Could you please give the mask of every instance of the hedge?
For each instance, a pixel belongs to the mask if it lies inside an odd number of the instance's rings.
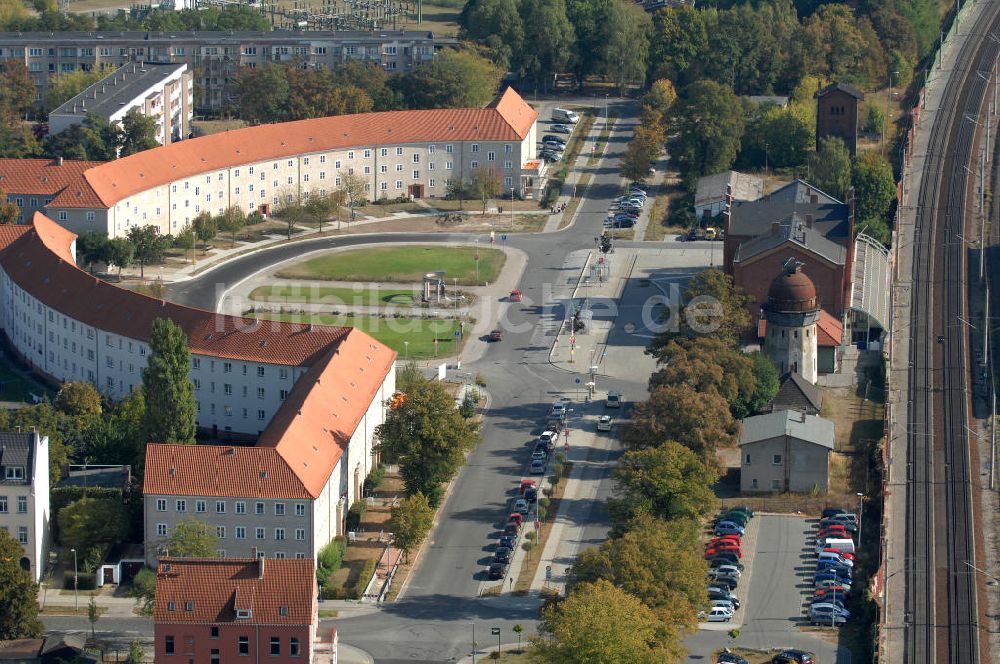
[[[95,573],[85,573],[81,572],[78,575],[77,590],[95,590],[97,587],[97,578]],[[74,590],[74,578],[72,574],[67,572],[64,578],[63,588],[69,590]]]

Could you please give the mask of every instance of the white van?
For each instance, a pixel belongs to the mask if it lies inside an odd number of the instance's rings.
[[[816,551],[817,555],[825,549],[836,549],[843,552],[854,554],[856,550],[855,544],[852,539],[831,538],[825,538],[817,542]]]
[[[607,395],[605,407],[608,408],[620,408],[622,403],[622,395],[615,391],[609,391]]]
[[[578,123],[580,118],[575,112],[567,109],[557,107],[552,110],[552,120],[559,122],[568,122],[574,124]]]

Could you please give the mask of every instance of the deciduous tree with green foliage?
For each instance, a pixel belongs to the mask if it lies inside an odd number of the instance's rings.
[[[666,78],[683,83],[682,76],[687,74],[707,46],[708,36],[702,13],[690,5],[683,5],[679,7],[666,9],[654,13],[652,19],[652,29],[651,50],[649,62],[651,79]]]
[[[246,226],[246,215],[240,207],[236,206],[228,206],[222,214],[217,217],[216,224],[220,231],[230,233],[231,237],[231,246],[235,248],[236,234]]]
[[[433,525],[434,509],[425,495],[418,491],[412,495],[405,498],[391,509],[391,515],[387,524],[393,533],[395,545],[407,556],[420,545]]]
[[[12,201],[8,201],[6,192],[0,188],[0,224],[13,224],[17,223],[20,215],[20,208]]]
[[[215,237],[218,231],[217,223],[214,217],[207,211],[203,211],[196,216],[192,221],[192,225],[196,238],[203,243],[203,250],[207,252],[207,243]]]
[[[662,521],[646,514],[640,514],[631,520],[625,532],[604,542],[599,548],[584,549],[573,567],[574,583],[591,583],[603,579],[639,599],[654,611],[661,620],[672,629],[672,642],[679,642],[680,631],[694,632],[697,628],[697,612],[704,608],[707,596],[706,563],[700,550],[700,535],[698,522],[691,520]],[[667,661],[681,661],[683,657],[678,657]]]
[[[678,443],[668,440],[655,447],[627,451],[620,460],[615,473],[615,486],[614,497],[608,501],[608,507],[615,523],[628,523],[635,515],[645,513],[657,518],[668,520],[679,518],[699,519],[715,511],[716,501],[711,486],[718,478],[717,472],[707,467],[694,451]]]
[[[656,355],[664,345],[678,336],[693,337],[709,334],[725,340],[733,347],[750,324],[749,305],[750,299],[743,291],[734,286],[732,277],[716,268],[701,271],[692,278],[684,294],[682,305],[677,313],[677,320],[663,322],[668,328],[653,339],[647,352]]]
[[[809,156],[809,181],[830,195],[842,201],[846,200],[847,193],[851,185],[852,171],[852,164],[850,155],[844,143],[839,137],[831,136],[821,138],[818,150]]]
[[[45,155],[53,158],[62,157],[67,159],[108,161],[116,159],[121,141],[121,132],[117,125],[109,124],[107,120],[91,113],[79,124],[75,124],[61,132],[48,136],[45,142]]]
[[[71,381],[62,384],[55,399],[55,407],[72,420],[75,427],[82,431],[88,429],[100,420],[103,410],[103,398],[92,383],[84,381]]]
[[[153,321],[150,339],[150,354],[142,375],[143,390],[146,398],[143,422],[148,441],[171,443],[194,444],[195,438],[197,408],[193,385],[189,377],[190,365],[190,355],[187,336],[183,329],[168,319],[157,319]]]
[[[126,239],[133,245],[134,258],[140,267],[140,277],[144,278],[144,265],[162,261],[165,252],[169,244],[169,237],[160,234],[159,227],[152,225],[133,226],[126,232]]]
[[[541,84],[543,90],[547,90],[554,74],[564,72],[572,60],[576,38],[574,29],[568,18],[565,0],[537,0],[532,2],[521,2],[521,11],[525,34],[522,62],[522,71],[531,75]]]
[[[104,498],[84,497],[62,508],[57,515],[60,543],[67,548],[74,548],[81,553],[94,546],[104,547],[121,541],[127,534],[127,526],[124,509],[120,500],[115,498]]]
[[[128,595],[136,599],[136,604],[139,608],[140,613],[145,616],[151,616],[153,612],[153,607],[155,599],[156,575],[152,569],[145,567],[134,576]]]
[[[554,603],[543,609],[539,635],[531,639],[534,650],[532,659],[540,664],[660,664],[666,661],[676,661],[675,654],[683,651],[675,631],[661,621],[654,612],[634,596],[603,579],[581,584],[561,602]]]
[[[7,59],[0,66],[0,124],[13,123],[19,122],[32,108],[34,104],[37,90],[30,73],[24,63],[19,60]]]
[[[161,542],[165,555],[172,557],[216,557],[219,543],[218,538],[215,533],[215,527],[203,521],[194,518],[190,518],[181,521],[174,526],[172,531],[166,539]]]
[[[408,75],[391,80],[390,84],[399,91],[409,108],[475,108],[482,107],[494,98],[503,73],[494,63],[470,50],[449,50],[439,52],[432,63],[416,68]]]
[[[25,555],[24,548],[4,529],[0,529],[0,586],[3,590],[0,594],[0,640],[8,640],[40,637],[43,632],[43,625],[38,619],[38,587],[32,579],[30,572],[21,568],[20,561]]]
[[[452,477],[464,460],[464,452],[479,441],[478,424],[464,419],[455,407],[454,399],[439,383],[422,378],[410,380],[406,387],[401,387],[405,392],[387,415],[385,423],[377,427],[376,436],[383,461],[399,464],[407,495],[412,496],[419,492],[426,496],[431,505],[437,505],[441,497],[441,485]]]
[[[732,89],[710,80],[700,80],[689,85],[676,103],[671,119],[672,137],[669,152],[686,181],[691,182],[702,176],[721,172],[731,167],[737,155],[745,124],[744,101],[733,93]]]
[[[121,278],[121,270],[132,265],[136,254],[136,245],[127,238],[118,237],[110,239],[104,248],[104,259],[109,266],[114,266],[117,268],[119,281]]]
[[[131,109],[122,120],[121,131],[121,140],[119,156],[123,157],[156,147],[160,144],[157,138],[157,126],[155,118],[144,115],[136,109]]]
[[[867,225],[868,229],[866,232],[885,244],[888,243],[887,231],[888,227],[886,223],[896,199],[897,187],[890,164],[884,157],[874,152],[867,152],[858,155],[853,162],[852,181],[855,191],[855,204],[856,216],[860,223],[856,221],[855,228],[859,231]],[[886,229],[885,233],[878,233],[882,229]]]
[[[103,69],[95,68],[89,71],[80,69],[70,72],[59,73],[49,78],[44,100],[45,112],[50,113],[65,102],[76,96],[86,88],[102,79],[107,74]]]
[[[516,0],[476,0],[464,3],[459,22],[461,27],[460,36],[464,39],[478,42],[486,46],[494,64],[506,71],[516,66],[521,56],[524,38],[524,29]]]
[[[737,403],[749,401],[756,388],[755,376],[752,369],[752,361],[728,340],[716,336],[700,335],[695,337],[678,337],[656,351],[658,369],[650,376],[649,385],[650,392],[664,385],[686,385],[700,392],[714,391],[724,398],[731,407]]]
[[[638,4],[630,0],[612,0],[604,27],[604,37],[601,49],[602,56],[601,71],[616,84],[620,94],[624,94],[625,86],[645,80],[649,53],[649,35],[652,28],[652,23],[648,13]]]

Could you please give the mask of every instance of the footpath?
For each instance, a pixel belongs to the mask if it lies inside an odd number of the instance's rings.
[[[937,61],[928,74],[923,103],[913,134],[913,143],[904,164],[900,209],[893,251],[894,267],[891,318],[891,342],[889,374],[889,441],[884,523],[885,529],[883,610],[880,648],[881,654],[905,652],[905,626],[908,618],[905,612],[906,572],[927,573],[925,559],[906,559],[907,448],[909,413],[907,390],[909,379],[910,336],[907,330],[910,324],[912,296],[912,275],[917,207],[931,132],[938,110],[945,104],[944,93],[960,52],[968,38],[982,38],[970,30],[992,6],[983,2],[969,2],[964,4],[941,48]]]

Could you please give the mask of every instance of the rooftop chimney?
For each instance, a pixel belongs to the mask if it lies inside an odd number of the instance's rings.
[[[813,226],[814,218],[812,214],[806,214],[805,219],[805,223],[807,228],[813,228]]]
[[[771,223],[771,234],[776,235],[780,234],[781,223],[779,221],[775,221]]]
[[[258,557],[257,561],[258,565],[257,564],[258,570],[258,579],[264,579],[265,559],[262,557]]]
[[[818,204],[818,195],[814,192],[810,192],[809,199],[810,203],[816,205],[814,204]]]

